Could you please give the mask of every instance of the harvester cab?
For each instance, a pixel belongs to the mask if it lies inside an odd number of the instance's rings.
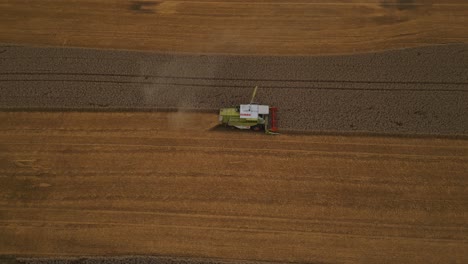
[[[271,107],[267,105],[262,105],[254,102],[254,101],[258,87],[255,87],[249,104],[242,104],[236,107],[228,108],[220,108],[219,120],[222,125],[229,127],[240,129],[250,129],[256,131],[264,131],[268,134],[277,134],[278,127],[277,126],[277,115],[278,109],[275,107]]]

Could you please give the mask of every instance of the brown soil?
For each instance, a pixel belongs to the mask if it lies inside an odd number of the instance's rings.
[[[283,135],[275,137],[257,133],[240,133],[209,131],[217,122],[214,114],[190,113],[46,113],[1,112],[0,120],[0,255],[45,257],[117,255],[162,255],[287,262],[345,263],[465,263],[468,259],[466,248],[468,240],[468,177],[468,141],[443,139],[409,139],[397,138]]]
[[[18,0],[0,2],[0,41],[5,43],[24,43],[44,45],[123,49],[197,53],[310,55],[364,52],[422,46],[430,44],[468,43],[468,7],[465,0],[336,0],[332,1],[316,0],[244,0],[226,1],[200,0],[194,1],[180,0],[134,1],[112,0],[76,0],[71,3],[61,0],[48,0],[34,1]]]
[[[261,86],[256,101],[280,107],[280,129],[320,132],[367,132],[393,134],[468,135],[468,45],[446,45],[421,48],[347,56],[305,57],[213,56],[165,55],[150,53],[2,46],[4,52],[0,56],[0,110],[29,110],[33,109],[50,110],[145,110],[175,109],[216,111],[220,108],[248,102],[254,85]]]
[[[231,260],[209,259],[172,257],[150,256],[126,256],[122,257],[78,257],[46,258],[17,258],[11,257],[12,264],[241,264],[264,264],[277,263],[275,262],[263,262],[239,260]]]

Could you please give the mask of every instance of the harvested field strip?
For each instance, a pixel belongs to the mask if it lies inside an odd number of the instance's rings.
[[[431,151],[435,146],[446,155],[466,157],[468,148],[464,146],[447,146],[429,145],[429,146],[393,144],[357,143],[348,143],[338,142],[334,143],[318,142],[309,142],[303,143],[292,140],[288,141],[274,142],[259,139],[258,141],[252,143],[252,147],[256,149],[266,149],[282,151],[299,151],[312,149],[317,150],[328,149],[334,146],[342,152],[351,151],[355,152],[358,148],[366,149],[366,152],[371,151],[370,153],[380,153],[383,149],[387,153],[395,152],[397,154],[431,155]],[[51,136],[47,134],[47,130],[40,133],[16,133],[12,134],[4,133],[2,134],[14,137],[19,134],[22,137],[30,135],[31,136],[46,135],[41,138],[52,141],[60,139],[61,143],[56,145],[66,144],[77,146],[81,145],[112,146],[133,147],[137,146],[146,147],[162,147],[169,146],[190,147],[205,147],[233,149],[244,141],[249,141],[249,139],[233,139],[228,142],[221,138],[199,138],[157,137],[149,137],[145,140],[135,136],[124,136],[120,138],[121,143],[117,144],[108,144],[104,143],[96,144],[83,144],[77,143],[73,136],[80,135],[86,138],[83,142],[88,142],[94,138],[87,133],[87,135],[79,133],[84,131],[74,129],[65,131],[61,130],[54,131],[62,135]],[[115,130],[111,129],[95,133],[94,137],[98,136],[99,134],[108,133],[132,132],[132,130]],[[23,145],[32,144],[42,144],[33,142],[21,143],[14,143],[4,142],[3,144]],[[134,145],[136,144],[127,144],[124,142],[137,142],[142,140],[147,144]],[[169,142],[177,138],[177,144]],[[50,141],[48,145],[55,145]],[[218,136],[223,134],[218,132]],[[5,132],[10,130],[2,130]],[[271,148],[272,144],[275,148]]]
[[[226,219],[240,221],[262,221],[283,222],[287,224],[291,219],[287,218],[269,217],[264,216],[258,217],[235,215],[231,215],[184,213],[158,212],[136,211],[126,210],[128,211],[116,210],[89,210],[83,209],[75,210],[67,208],[49,208],[45,207],[25,208],[1,207],[0,210],[9,212],[11,217],[22,217],[26,218],[29,213],[34,212],[49,211],[55,213],[63,213],[60,219],[66,219],[77,218],[84,213],[87,214],[101,214],[104,218],[107,214],[107,218],[99,219],[103,221],[96,223],[106,223],[114,219],[128,220],[123,217],[125,215],[139,215],[142,217],[161,218],[159,219],[176,217],[185,218],[194,218],[218,220]],[[410,222],[406,223],[397,223],[399,224],[381,222],[377,223],[371,222],[366,222],[365,219],[361,219],[357,222],[358,219],[349,219],[333,220],[324,218],[326,219],[294,219],[298,223],[307,224],[325,222],[334,223],[338,225],[356,225],[380,227],[398,227],[415,228]],[[417,227],[426,229],[433,228],[438,229],[465,230],[466,226],[462,225],[446,226],[420,225]],[[43,220],[53,219],[50,214],[46,214]]]
[[[129,152],[167,152],[178,151],[182,152],[189,151],[196,151],[206,153],[221,153],[235,155],[239,155],[236,153],[242,153],[242,155],[255,155],[258,153],[267,156],[282,156],[286,154],[290,157],[307,155],[308,156],[319,155],[324,156],[331,155],[337,158],[349,156],[354,156],[362,158],[371,157],[376,158],[382,156],[389,158],[393,156],[400,159],[412,159],[416,160],[421,159],[433,159],[437,160],[443,158],[451,159],[453,161],[465,162],[468,158],[466,151],[462,152],[458,155],[444,155],[440,156],[432,154],[404,154],[400,153],[390,154],[381,154],[382,150],[376,150],[375,152],[343,151],[324,151],[297,149],[268,148],[252,149],[229,147],[225,145],[216,147],[181,145],[177,144],[173,145],[135,144],[108,144],[104,143],[96,144],[57,143],[56,143],[48,143],[46,148],[36,151],[37,153],[55,152],[58,150],[53,146],[61,146],[60,150],[68,146],[74,147],[76,153],[90,152],[103,154],[111,153],[117,150],[122,153]],[[43,145],[43,143],[34,143],[28,142],[26,143],[1,143],[7,146],[12,145],[19,152],[28,152],[29,146],[36,145]],[[310,149],[311,145],[306,148]],[[121,150],[122,147],[126,150]]]
[[[0,254],[27,256],[98,256],[104,252],[127,255],[144,254],[203,257],[242,260],[261,260],[285,262],[362,262],[363,258],[377,263],[391,258],[404,262],[464,262],[468,235],[466,213],[467,207],[467,140],[448,139],[284,135],[273,137],[252,133],[236,133],[208,130],[216,119],[214,114],[190,113],[42,113],[2,112],[0,120],[4,126],[0,133],[0,230],[4,235],[0,240]],[[167,124],[177,115],[180,119],[179,125],[194,124],[183,129]],[[259,252],[257,244],[268,245]]]
[[[345,231],[340,234],[339,232],[329,233],[325,231],[318,232],[310,231],[278,230],[270,230],[262,228],[257,229],[253,228],[238,228],[216,227],[210,226],[206,227],[194,226],[185,226],[169,224],[145,224],[123,223],[114,223],[110,222],[102,223],[90,222],[48,221],[39,221],[23,220],[25,221],[0,222],[0,227],[5,226],[7,227],[11,225],[20,226],[24,228],[33,227],[40,225],[44,227],[49,227],[53,230],[72,226],[76,228],[80,228],[80,226],[94,228],[109,228],[113,226],[125,227],[129,228],[133,227],[148,228],[169,228],[186,229],[209,230],[214,230],[232,232],[264,233],[279,234],[304,235],[311,234],[327,237],[340,237],[344,234],[351,238],[360,238],[373,239],[371,238],[379,239],[394,240],[399,239],[416,240],[421,240],[427,242],[444,243],[451,244],[464,243],[468,244],[468,242],[464,238],[456,239],[446,239],[436,238],[436,239],[416,237],[406,236],[397,236],[359,235],[350,234]],[[432,229],[430,231],[438,231]],[[322,227],[327,229],[327,226]]]

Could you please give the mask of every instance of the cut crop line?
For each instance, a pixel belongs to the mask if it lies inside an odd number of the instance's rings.
[[[22,223],[30,224],[29,227],[35,227],[34,223],[46,224],[46,226],[51,226],[51,228],[58,228],[63,229],[63,227],[55,227],[54,224],[67,225],[71,224],[75,225],[118,226],[136,226],[148,229],[154,227],[182,229],[211,230],[233,232],[256,233],[268,233],[288,235],[289,234],[307,235],[309,234],[319,236],[336,237],[343,238],[341,237],[362,238],[373,240],[391,240],[408,239],[433,243],[445,243],[449,242],[456,243],[468,244],[468,241],[464,239],[431,238],[408,236],[401,236],[365,235],[350,234],[345,232],[338,233],[311,231],[287,230],[252,228],[245,228],[202,226],[179,225],[169,224],[147,224],[127,223],[107,222],[103,223],[99,222],[87,222],[65,221],[55,221],[25,220],[20,220],[6,221],[0,220],[0,223],[6,224],[11,223],[15,224]],[[14,229],[18,229],[19,227],[15,225]]]
[[[413,228],[439,229],[468,230],[467,226],[448,226],[426,225],[418,223],[416,224],[407,224],[374,222],[367,220],[367,222],[363,221],[365,219],[350,219],[347,221],[331,219],[321,218],[308,219],[262,216],[223,215],[213,214],[189,213],[156,212],[144,211],[100,210],[80,209],[37,207],[23,207],[19,208],[11,207],[0,207],[0,211],[28,211],[32,210],[39,211],[54,211],[62,213],[66,211],[70,212],[74,212],[82,214],[83,212],[97,214],[119,214],[136,215],[134,214],[162,217],[198,218],[213,220],[211,219],[243,220],[258,221],[281,222],[289,223],[290,222],[306,224],[310,224],[331,223],[336,225],[340,224],[343,225],[352,225],[386,227],[390,228],[394,227]]]
[[[308,2],[280,1],[282,2],[274,1],[264,1],[260,2],[256,1],[252,1],[232,0],[228,3],[225,1],[201,1],[193,0],[195,1],[179,0],[172,0],[171,2],[183,4],[187,3],[194,4],[198,4],[205,5],[203,4],[227,5],[231,5],[244,4],[248,3],[250,5],[314,5],[337,6],[353,6],[357,5],[374,6],[378,7],[380,3],[376,2],[348,2],[350,3],[342,2],[329,2],[325,1],[321,2]],[[430,3],[432,4],[424,3],[416,3],[411,2],[407,3],[386,3],[386,6],[392,6],[396,7],[405,6],[411,7],[430,6],[428,7],[436,6],[463,7],[468,6],[468,4],[460,3]]]
[[[250,149],[219,146],[220,147],[213,147],[195,146],[185,145],[171,146],[173,145],[162,146],[146,144],[115,144],[103,143],[99,144],[87,143],[29,143],[11,143],[7,142],[1,144],[6,145],[32,145],[51,146],[49,145],[58,146],[74,146],[109,147],[116,147],[123,148],[127,147],[140,148],[153,148],[157,149],[184,150],[209,150],[217,152],[238,153],[249,153],[247,152],[255,153],[260,152],[266,154],[273,154],[281,152],[294,154],[305,153],[318,155],[322,154],[335,155],[337,154],[345,156],[375,156],[405,158],[403,157],[422,158],[430,158],[440,160],[440,159],[461,160],[468,160],[466,155],[457,156],[449,155],[444,156],[432,155],[402,154],[375,153],[369,152],[357,152],[349,151],[351,152],[335,151],[314,151],[310,150],[284,149],[267,148],[255,149]],[[50,152],[59,152],[59,150],[51,150]],[[47,152],[46,150],[42,150],[39,152]],[[104,150],[99,152],[105,152]]]
[[[296,143],[301,145],[306,144],[315,145],[313,144],[336,145],[341,146],[345,145],[354,146],[366,146],[389,147],[427,148],[444,149],[468,149],[468,141],[463,142],[466,146],[459,144],[451,146],[443,145],[426,145],[423,139],[423,143],[406,144],[386,142],[384,143],[360,143],[348,142],[344,143],[338,142],[314,141],[284,140],[282,137],[280,141],[272,141],[269,139],[248,138],[244,139],[240,138],[230,138],[229,141],[245,141],[266,142],[270,144]],[[48,131],[65,132],[73,133],[82,131],[87,133],[91,132],[100,134],[103,133],[109,133],[116,132],[114,133],[129,132],[157,132],[161,130],[147,129],[99,129],[95,130],[81,129],[32,129],[29,128],[25,129],[0,129],[1,136],[18,136],[18,133],[25,131],[37,131],[46,133],[47,134],[41,134],[52,138],[63,137],[75,137],[75,135],[47,135]],[[181,139],[184,140],[194,140],[225,141],[225,138],[212,137],[208,138],[204,137],[185,137],[163,136],[148,136],[144,139],[160,139],[177,140]],[[334,137],[332,136],[318,136],[312,135],[306,137]],[[25,133],[20,136],[27,135],[38,135],[38,133],[31,134]],[[13,134],[6,134],[5,132],[18,131]],[[123,137],[127,139],[133,139],[136,137]],[[450,141],[458,141],[456,138]],[[415,139],[407,139],[411,141]],[[141,138],[140,136],[135,138]],[[2,144],[1,140],[0,144]]]
[[[321,144],[333,146],[341,146],[345,145],[354,146],[362,146],[393,147],[406,147],[410,148],[447,149],[447,150],[454,149],[468,149],[468,146],[466,147],[458,145],[459,146],[451,146],[425,145],[395,144],[377,144],[355,143],[323,142],[304,142],[292,140],[283,140],[279,141],[273,141],[274,144],[285,144],[290,143],[299,144],[303,145],[304,144],[310,145]],[[223,142],[227,139],[223,138],[203,138],[199,137],[195,138],[185,137],[144,137],[150,140],[154,139],[181,140],[193,140],[219,141]],[[249,142],[253,141],[258,142],[273,143],[269,140],[255,139],[233,139],[229,141],[242,141]],[[49,135],[46,131],[43,135],[51,138],[64,137],[76,137],[76,135]],[[3,137],[17,137],[20,132],[23,132],[18,130],[18,133],[12,134],[7,134],[1,131]],[[35,136],[40,135],[37,133],[24,133],[19,136]],[[10,139],[8,142],[2,142],[0,139],[0,144],[5,144],[12,143]],[[51,131],[63,131],[60,129],[56,129],[58,130],[51,129]],[[132,139],[135,137],[124,137],[127,139]],[[103,131],[103,133],[109,133],[109,131]],[[99,133],[98,131],[94,131],[92,132]],[[76,131],[71,131],[69,132],[73,133]],[[86,133],[86,130],[82,131]]]
[[[38,177],[38,172],[29,170],[18,171],[16,168],[11,170],[0,170],[0,178],[19,181],[29,180],[62,182],[62,183],[71,180],[82,183],[88,181],[98,179],[110,179],[117,178],[120,183],[126,180],[133,181],[154,183],[154,177],[172,179],[175,177],[179,178],[198,179],[226,179],[245,180],[258,179],[260,174],[242,174],[238,175],[234,174],[204,174],[199,172],[191,174],[183,173],[177,174],[150,172],[152,171],[140,171],[128,169],[119,173],[105,171],[87,172],[59,170],[55,170],[50,174],[45,173]],[[422,179],[408,182],[404,176],[411,176],[410,173],[403,174],[400,181],[394,180],[390,181],[362,178],[364,179],[348,177],[332,179],[328,176],[336,174],[332,172],[328,174],[323,173],[312,175],[304,175],[286,176],[283,174],[273,175],[269,174],[261,175],[261,181],[266,182],[286,182],[307,183],[320,181],[322,183],[337,185],[361,186],[365,184],[372,188],[383,186],[392,186],[419,187],[427,182]],[[468,187],[468,185],[455,181],[448,184],[447,181],[439,181],[440,187],[447,188],[456,188],[460,189]],[[423,201],[436,201],[441,202],[445,201],[456,202],[461,202],[461,199],[432,199]],[[457,171],[449,171],[442,171],[453,174],[457,173],[460,178],[464,176],[463,170]],[[414,202],[416,199],[409,200],[397,199],[399,201]],[[383,175],[377,171],[375,174]],[[343,169],[343,167],[337,167],[337,169]],[[450,195],[454,195],[454,190]],[[428,189],[433,187],[424,187]],[[393,173],[392,177],[396,177]]]
[[[253,87],[250,85],[227,85],[205,84],[191,84],[169,83],[150,82],[142,81],[119,81],[87,80],[76,80],[60,79],[62,80],[54,79],[55,80],[49,79],[50,80],[42,79],[25,79],[17,80],[12,79],[8,80],[0,80],[0,82],[64,82],[87,83],[99,83],[122,84],[148,84],[157,85],[176,86],[191,87],[214,88],[212,87],[221,88],[246,88],[250,89]],[[262,86],[262,88],[277,89],[299,89],[314,90],[345,90],[368,91],[410,91],[433,92],[468,92],[468,88],[466,89],[437,89],[409,88],[405,89],[401,88],[355,88],[333,87],[300,87],[270,86]],[[22,96],[14,96],[17,97],[24,97]],[[9,95],[4,97],[10,97]]]
[[[294,144],[291,142],[277,142],[267,145],[255,143],[267,143],[267,141],[262,142],[254,142],[254,144],[250,144],[251,147],[258,150],[265,149],[289,151],[310,151],[314,149],[330,149],[330,146],[355,147],[341,152],[354,153],[361,153],[361,148],[357,147],[363,147],[366,149],[372,147],[378,151],[372,153],[378,154],[381,153],[396,155],[401,155],[398,153],[405,152],[409,149],[417,148],[426,150],[433,153],[436,149],[438,153],[442,150],[450,152],[450,154],[444,157],[462,157],[467,155],[466,147],[441,147],[437,148],[424,146],[413,146],[409,145],[404,147],[397,145],[360,144],[343,144],[315,142],[305,142],[299,145],[299,143],[294,143],[296,145],[287,145],[290,144]],[[153,144],[148,144],[148,146],[161,147],[191,147],[208,148],[237,149],[234,143],[224,143],[220,145],[214,144],[212,141],[224,142],[226,140],[213,138],[214,139],[166,138],[149,138],[146,140]],[[73,143],[60,141],[42,143],[36,143],[45,146],[52,144],[61,144],[65,145],[70,144],[89,144],[87,143],[77,143],[80,141],[74,140]],[[122,146],[131,146],[134,144],[105,142],[98,144],[107,145],[116,144]],[[4,142],[0,141],[0,144],[21,144],[28,145],[34,142],[23,143],[21,142]],[[176,141],[175,144],[160,144],[161,141],[166,139]],[[141,139],[139,138],[118,137],[118,139],[124,140]],[[210,141],[209,146],[203,141]],[[65,136],[53,136],[52,138],[63,137]],[[411,150],[410,152],[414,153],[418,151]],[[45,142],[46,138],[41,138]],[[248,142],[253,142],[253,140],[249,140]],[[69,136],[64,137],[69,139]],[[432,155],[424,155],[427,156],[434,156]],[[187,143],[193,143],[188,145]]]
[[[247,5],[245,4],[254,5],[301,5],[299,6],[307,5],[340,6],[353,6],[360,5],[378,7],[381,5],[377,2],[345,2],[313,1],[309,2],[305,1],[260,1],[256,0],[252,1],[240,0],[230,0],[229,2],[223,1],[218,1],[182,0],[171,0],[170,2],[181,4],[213,5]],[[468,6],[468,4],[462,3],[419,3],[409,2],[407,3],[386,3],[386,6],[393,7],[407,6],[410,7],[420,7],[424,6],[431,7],[446,7],[444,6],[453,7],[463,7]]]
[[[191,80],[225,81],[238,81],[273,82],[303,82],[310,83],[308,82],[323,83],[346,83],[369,84],[406,84],[410,85],[419,84],[428,85],[426,84],[441,85],[468,85],[468,82],[439,82],[417,81],[377,81],[343,80],[310,79],[278,79],[256,78],[233,78],[211,77],[196,77],[184,76],[162,75],[140,74],[126,74],[96,73],[63,73],[56,72],[52,73],[42,72],[3,72],[5,73],[0,73],[0,75],[44,75],[48,76],[52,75],[65,76],[96,76],[119,77],[144,78],[178,79]]]

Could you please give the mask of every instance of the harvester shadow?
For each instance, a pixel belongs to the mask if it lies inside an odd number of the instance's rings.
[[[266,132],[264,131],[255,131],[248,129],[243,129],[245,130],[234,128],[236,127],[228,127],[221,125],[216,125],[208,130],[208,131],[213,132],[232,133],[238,133],[247,134],[245,133],[252,134],[263,134]]]

